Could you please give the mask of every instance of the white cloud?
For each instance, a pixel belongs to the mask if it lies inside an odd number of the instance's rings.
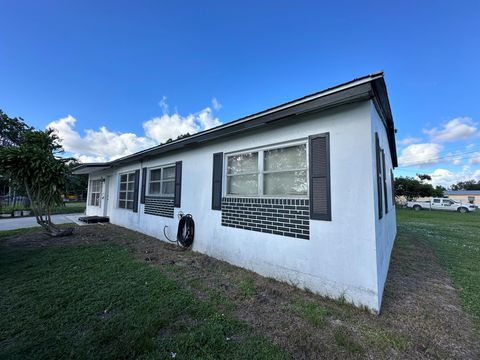
[[[214,117],[211,108],[208,107],[195,114],[191,114],[184,116],[175,113],[171,115],[167,114],[152,119],[145,122],[143,126],[146,136],[160,143],[164,142],[169,139],[175,139],[180,135],[187,134],[185,133],[193,134],[222,124],[218,118]]]
[[[440,129],[436,127],[429,130],[425,129],[422,131],[429,136],[433,142],[450,142],[454,141],[463,140],[471,137],[476,134],[477,130],[476,124],[471,118],[467,117],[459,117],[451,120],[443,124]]]
[[[410,145],[403,149],[399,158],[399,164],[402,166],[424,166],[434,164],[439,162],[440,151],[442,150],[442,146],[438,144],[432,143],[423,143],[421,144],[414,144]]]
[[[222,103],[221,105],[215,97],[212,100],[212,105],[213,109],[218,111],[219,110],[222,108]]]
[[[421,142],[422,140],[421,138],[413,137],[408,137],[401,140],[398,143],[405,146],[410,145],[412,144]]]
[[[96,130],[88,129],[81,135],[75,128],[77,120],[71,115],[52,122],[46,126],[56,130],[64,149],[82,162],[102,162],[116,159],[154,146],[164,142],[170,138],[175,139],[180,135],[188,133],[193,134],[222,124],[220,120],[215,117],[210,106],[197,113],[183,116],[176,112],[172,115],[168,114],[168,105],[166,97],[163,97],[159,104],[163,111],[163,115],[144,122],[143,127],[146,136],[139,136],[133,133],[112,132],[103,126]]]
[[[112,160],[124,156],[128,155],[155,145],[154,141],[145,137],[140,137],[132,133],[125,133],[111,132],[104,126],[97,130],[86,129],[83,137],[75,130],[76,120],[73,116],[69,115],[67,117],[51,122],[47,127],[54,129],[60,138],[65,151],[72,153],[76,157],[81,158],[85,161],[92,161],[96,162],[108,159]]]
[[[480,170],[471,171],[469,167],[464,167],[461,171],[457,172],[453,172],[449,170],[440,168],[433,171],[430,175],[432,179],[432,185],[435,186],[439,185],[443,186],[447,188],[454,184],[455,184],[461,181],[471,180],[472,179],[476,180],[480,180]]]
[[[480,164],[480,152],[475,152],[475,154],[474,152],[470,158],[469,163],[473,165],[474,164]]]

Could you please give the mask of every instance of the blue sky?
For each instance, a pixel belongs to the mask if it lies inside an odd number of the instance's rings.
[[[384,69],[394,117],[398,131],[399,153],[403,166],[396,170],[397,175],[414,175],[418,172],[435,174],[435,182],[444,184],[471,177],[480,178],[480,66],[479,25],[480,1],[404,1],[400,2],[370,1],[303,2],[299,1],[184,2],[136,1],[22,1],[0,0],[2,27],[0,34],[0,108],[12,116],[21,116],[35,127],[56,126],[63,137],[66,149],[85,160],[103,160],[125,155],[186,131],[199,131],[378,70]]]

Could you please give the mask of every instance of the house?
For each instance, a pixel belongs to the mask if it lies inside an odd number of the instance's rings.
[[[457,202],[459,202],[463,204],[473,204],[479,206],[480,206],[480,190],[448,190],[450,191],[445,191],[444,195],[453,200]]]
[[[396,234],[396,221],[393,192],[393,168],[397,166],[395,132],[383,72],[378,72],[172,142],[154,147],[107,163],[83,164],[76,168],[75,174],[89,174],[87,215],[109,216],[110,222],[165,240],[164,226],[168,237],[175,238],[179,212],[192,214],[195,224],[194,250],[273,278],[288,282],[332,298],[343,298],[356,305],[379,311],[392,248]]]

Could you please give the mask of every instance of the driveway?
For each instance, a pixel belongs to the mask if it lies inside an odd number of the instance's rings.
[[[20,217],[18,218],[6,218],[0,219],[0,231],[5,230],[13,230],[23,228],[27,228],[40,226],[36,222],[35,217]],[[85,215],[82,213],[75,213],[73,214],[62,214],[52,215],[52,222],[56,224],[75,223],[79,225],[87,225],[79,221],[78,222],[78,218]]]

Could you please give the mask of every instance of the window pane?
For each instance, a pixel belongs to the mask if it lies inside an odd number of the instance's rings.
[[[306,171],[291,171],[289,172],[284,172],[265,174],[264,177],[264,191],[265,195],[307,195],[307,180]]]
[[[127,187],[127,184],[125,183],[121,183],[120,186],[120,191],[125,191]]]
[[[248,153],[239,155],[229,156],[227,162],[227,174],[236,174],[247,173],[258,172],[258,153]]]
[[[127,204],[126,208],[131,210],[132,208],[133,210],[133,201],[127,201],[126,206]]]
[[[157,169],[155,170],[151,170],[150,173],[150,181],[160,180],[161,178],[161,169]]]
[[[127,188],[128,191],[133,191],[134,189],[134,183],[128,183]]]
[[[134,182],[135,180],[135,173],[129,173],[128,176],[128,181],[130,182]]]
[[[126,204],[125,206],[125,201],[121,200],[119,202],[119,207],[121,208],[125,208]]]
[[[120,199],[124,200],[126,197],[126,192],[122,191],[120,192],[119,193],[119,199]]]
[[[227,193],[237,195],[258,195],[258,174],[252,175],[241,175],[231,176],[227,177]]]
[[[127,200],[133,200],[134,198],[134,192],[128,192],[127,195]]]
[[[281,170],[298,169],[307,168],[306,151],[306,145],[304,144],[302,145],[270,150],[264,152],[264,170],[267,171]]]
[[[168,167],[163,169],[163,179],[167,180],[168,179],[175,179],[175,167]]]
[[[173,195],[174,193],[174,189],[175,185],[174,181],[164,181],[162,187],[162,195]]]
[[[122,174],[124,175],[121,175],[120,181],[122,182],[126,182],[127,180],[127,174]]]
[[[149,186],[149,194],[154,195],[159,194],[160,192],[160,183],[158,182],[154,183],[150,183]]]

